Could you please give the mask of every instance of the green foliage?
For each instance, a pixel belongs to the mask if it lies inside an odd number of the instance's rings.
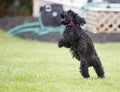
[[[20,15],[30,15],[32,12],[32,0],[1,0],[0,3],[0,17],[7,16]]]
[[[106,74],[106,78],[102,79],[98,79],[93,69],[91,68],[90,67],[90,72],[91,78],[87,79],[82,78],[80,74],[79,73],[79,63],[76,59],[72,59],[71,55],[67,49],[63,48],[58,48],[56,43],[49,43],[25,40],[22,40],[18,38],[7,35],[1,31],[0,32],[0,92],[119,92],[120,90],[120,67],[119,69],[120,63],[119,64],[120,56],[119,58],[120,52],[120,43],[114,43],[100,44],[96,43],[95,46],[105,69]]]

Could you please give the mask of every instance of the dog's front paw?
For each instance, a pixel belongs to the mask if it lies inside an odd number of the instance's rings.
[[[59,48],[63,47],[64,43],[63,44],[63,39],[62,39],[58,41],[58,47],[61,47]]]

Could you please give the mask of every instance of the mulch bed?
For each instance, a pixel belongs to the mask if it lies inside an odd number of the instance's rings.
[[[0,21],[0,28],[6,31],[7,31],[12,28],[21,24],[31,22],[39,20],[36,18],[34,18],[30,16],[22,17],[24,16],[20,16],[18,17],[13,17],[1,18]],[[30,32],[26,32],[28,33],[23,33],[16,36],[20,36],[18,37],[25,39],[37,40],[51,42],[57,42],[58,40],[59,39],[60,39],[62,35],[58,33],[51,33],[46,35],[40,36],[37,35],[37,34]],[[91,37],[93,40],[93,41],[98,42],[120,42],[120,33],[95,33],[87,32]]]

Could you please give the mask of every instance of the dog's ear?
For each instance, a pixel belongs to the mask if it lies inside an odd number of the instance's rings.
[[[86,23],[85,19],[81,17],[77,14],[75,14],[74,19],[77,25],[78,23],[81,27],[82,26],[85,24],[86,24]]]

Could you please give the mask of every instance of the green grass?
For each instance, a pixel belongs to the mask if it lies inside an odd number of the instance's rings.
[[[79,70],[79,63],[76,59],[72,59],[72,57],[68,49],[62,48],[58,48],[56,43],[49,43],[33,41],[26,40],[22,40],[18,38],[7,35],[1,31],[0,32],[0,92],[120,92],[120,43],[112,43],[100,44],[96,43],[95,46],[97,50],[97,52],[99,56],[100,57],[104,67],[106,75],[106,78],[102,79],[97,78],[97,77],[93,69],[94,68],[90,68],[90,73],[91,77],[89,79],[85,79],[80,75]]]

